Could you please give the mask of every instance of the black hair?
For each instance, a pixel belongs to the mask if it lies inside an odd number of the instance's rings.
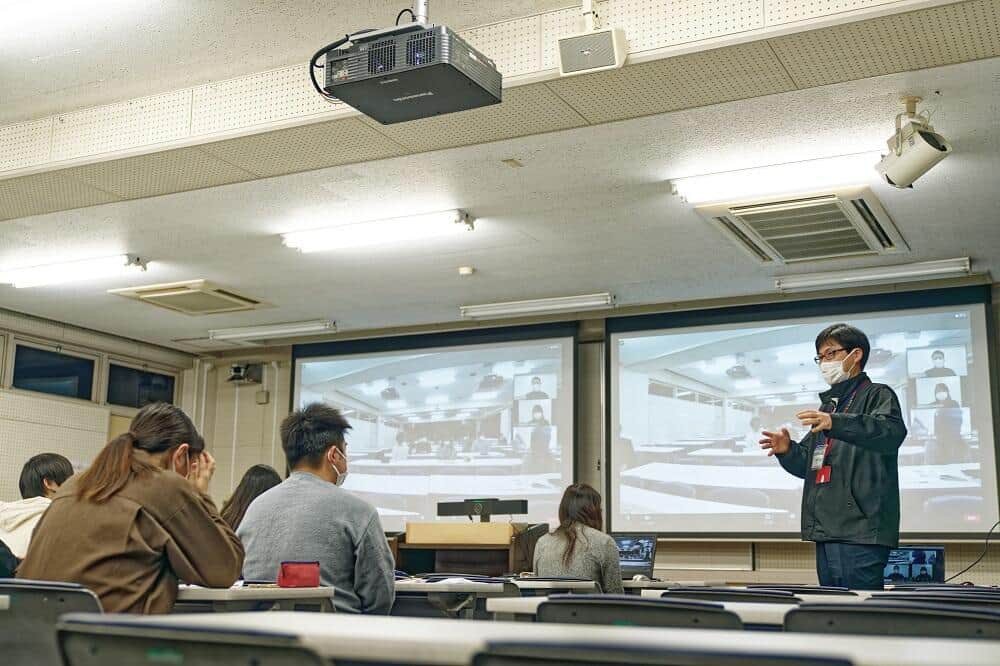
[[[862,356],[859,368],[864,369],[867,363],[870,352],[870,343],[866,334],[859,329],[844,323],[836,323],[822,330],[817,337],[815,343],[817,354],[822,345],[830,340],[840,344],[848,353],[858,348],[862,350]]]
[[[541,378],[538,376],[533,376],[531,380],[531,383],[537,382],[541,383]]]
[[[41,453],[30,458],[23,466],[19,480],[19,489],[23,499],[47,496],[44,481],[48,480],[58,485],[62,485],[74,472],[71,462],[63,456],[55,453]]]
[[[936,350],[931,353],[931,358],[932,360],[939,357],[943,359],[945,358],[945,353],[941,350]]]
[[[946,383],[940,382],[935,385],[934,392],[935,394],[942,390],[946,392],[950,397],[950,390]]]
[[[345,435],[351,426],[338,410],[321,403],[314,403],[292,413],[281,424],[281,433],[282,445],[289,467],[293,468],[303,461],[313,467],[319,466],[323,457],[332,445],[343,451],[345,444]]]
[[[234,531],[238,528],[250,504],[259,496],[268,490],[280,484],[282,480],[277,471],[267,465],[257,464],[248,469],[230,498],[225,503],[220,512],[222,519],[227,522]]]

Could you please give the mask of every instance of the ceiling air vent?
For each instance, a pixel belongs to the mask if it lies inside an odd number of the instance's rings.
[[[909,248],[870,189],[858,187],[824,192],[802,197],[716,204],[698,207],[697,211],[716,225],[732,241],[763,263],[778,262],[788,264],[809,261],[858,256],[908,253]]]
[[[112,290],[107,293],[115,294],[185,314],[196,316],[220,313],[228,313],[258,309],[270,306],[261,301],[238,293],[232,290],[204,280],[189,281]]]
[[[249,341],[217,341],[207,337],[198,337],[194,338],[180,338],[171,340],[173,343],[187,351],[198,352],[210,352],[231,350],[236,347],[259,347],[257,343]]]

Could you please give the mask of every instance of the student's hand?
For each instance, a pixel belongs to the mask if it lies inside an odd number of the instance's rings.
[[[210,482],[215,470],[216,464],[214,458],[206,451],[202,451],[191,460],[188,481],[199,491],[207,494]]]
[[[787,453],[790,449],[791,445],[791,439],[790,434],[787,428],[783,428],[778,432],[762,431],[763,438],[760,441],[761,448],[768,451],[768,456]]]
[[[831,429],[832,427],[832,419],[829,413],[813,410],[801,411],[796,415],[802,425],[811,427],[811,432],[815,433]]]

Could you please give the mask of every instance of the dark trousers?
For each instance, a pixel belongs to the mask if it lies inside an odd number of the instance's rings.
[[[883,574],[888,561],[890,548],[885,546],[853,544],[834,542],[816,542],[816,553],[817,571],[820,585],[843,587],[858,590],[883,590]]]

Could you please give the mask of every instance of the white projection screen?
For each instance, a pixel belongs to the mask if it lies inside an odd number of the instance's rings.
[[[342,410],[354,429],[348,433],[349,475],[343,487],[376,505],[386,532],[403,531],[407,521],[469,520],[465,518],[437,518],[437,502],[483,498],[528,499],[529,515],[512,517],[515,522],[556,522],[558,503],[565,487],[573,482],[574,370],[574,336],[564,336],[495,342],[302,357],[297,353],[294,394],[296,408],[319,401]],[[508,516],[496,516],[493,520],[508,520]]]
[[[802,481],[788,474],[759,448],[758,430],[788,427],[796,439],[805,434],[794,414],[819,405],[817,393],[827,388],[814,362],[816,333],[839,320],[857,326],[869,336],[872,349],[866,370],[873,381],[890,385],[898,394],[909,433],[898,454],[901,495],[901,532],[912,535],[984,534],[998,518],[994,425],[990,395],[987,308],[981,303],[864,313],[768,320],[764,309],[752,322],[613,333],[611,338],[610,483],[612,495],[611,526],[614,531],[703,535],[736,534],[790,535],[799,533]]]

